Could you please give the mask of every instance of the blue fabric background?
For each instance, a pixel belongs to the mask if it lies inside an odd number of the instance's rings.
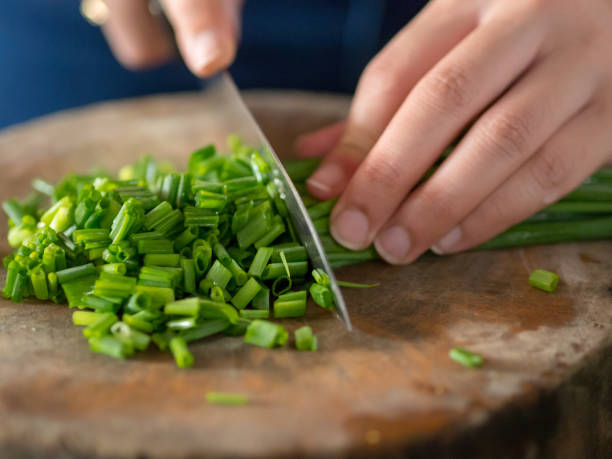
[[[123,69],[114,59],[99,29],[88,24],[79,14],[79,2],[75,0],[4,0],[0,21],[0,128],[51,112],[103,100],[129,97],[159,92],[167,92],[197,89],[201,83],[179,61],[151,71],[134,72]],[[247,0],[244,8],[242,41],[232,73],[242,88],[267,87],[352,92],[361,71],[368,61],[423,5],[426,1],[376,0]]]

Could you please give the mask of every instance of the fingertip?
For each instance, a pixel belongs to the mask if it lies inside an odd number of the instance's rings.
[[[193,73],[200,77],[207,77],[229,66],[235,57],[236,49],[233,38],[227,38],[220,30],[210,29],[200,32],[187,39],[186,46],[187,63]]]

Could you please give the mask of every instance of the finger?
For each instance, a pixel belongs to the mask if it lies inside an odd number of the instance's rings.
[[[235,56],[239,32],[239,17],[242,5],[242,0],[164,0],[163,4],[170,20],[173,25],[178,45],[186,63],[193,73],[201,77],[209,76],[230,65]]]
[[[339,141],[344,131],[345,125],[345,121],[343,120],[310,133],[299,136],[295,143],[295,146],[298,156],[303,158],[318,157],[322,156],[329,152]]]
[[[379,137],[411,89],[428,70],[457,43],[476,27],[476,2],[453,2],[453,7],[449,8],[448,1],[437,0],[429,3],[414,20],[399,33],[368,65],[360,79],[350,111],[344,134],[338,144],[308,181],[309,192],[321,199],[327,199],[339,195],[360,163]]]
[[[404,102],[383,134],[354,175],[334,210],[331,219],[331,232],[340,243],[352,249],[360,249],[368,246],[384,223],[388,220],[404,198],[446,147],[451,143],[470,121],[503,92],[532,62],[542,41],[543,31],[534,20],[518,24],[499,20],[487,23],[471,34],[443,59],[418,83]],[[410,249],[406,237],[397,240],[397,251]]]
[[[612,117],[612,112],[601,104],[590,105],[561,129],[514,175],[484,201],[459,225],[453,231],[453,235],[442,238],[436,245],[436,252],[441,253],[452,253],[468,249],[486,241],[513,225],[522,221],[544,207],[556,201],[574,189],[581,183],[596,169],[609,160],[612,149],[612,135],[609,128]]]
[[[410,262],[448,233],[488,196],[514,173],[569,119],[582,109],[591,97],[595,86],[595,78],[592,66],[583,61],[568,69],[567,61],[578,63],[579,59],[571,53],[561,53],[535,65],[497,102],[481,116],[450,156],[426,183],[422,185],[403,202],[397,213],[380,233],[377,243],[386,260],[396,263]],[[395,243],[401,228],[411,240],[410,248]],[[396,227],[390,235],[384,232],[389,227]]]
[[[117,59],[123,66],[133,70],[149,68],[165,63],[175,55],[175,51],[172,38],[168,29],[161,20],[150,12],[148,0],[106,0],[109,16],[102,26],[102,30],[113,53]]]

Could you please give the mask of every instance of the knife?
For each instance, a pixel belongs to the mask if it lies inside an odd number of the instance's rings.
[[[223,105],[224,116],[222,129],[224,134],[238,134],[247,145],[257,146],[263,158],[270,166],[272,170],[272,177],[286,203],[296,231],[307,251],[313,266],[324,271],[329,276],[331,289],[335,297],[336,311],[348,330],[352,331],[352,326],[347,308],[338,284],[330,265],[317,232],[302,200],[280,160],[240,95],[239,91],[228,71],[222,73],[208,82],[205,89],[207,95],[214,104]]]

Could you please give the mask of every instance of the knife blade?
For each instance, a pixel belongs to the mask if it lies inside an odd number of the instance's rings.
[[[331,289],[335,297],[336,311],[348,330],[353,330],[347,307],[318,235],[312,221],[300,196],[280,160],[242,98],[239,91],[228,71],[222,73],[208,82],[205,91],[214,103],[222,105],[226,115],[223,120],[223,135],[238,134],[247,145],[258,147],[263,158],[270,166],[272,170],[272,178],[282,194],[292,219],[295,229],[311,260],[313,266],[324,271],[329,276]]]

